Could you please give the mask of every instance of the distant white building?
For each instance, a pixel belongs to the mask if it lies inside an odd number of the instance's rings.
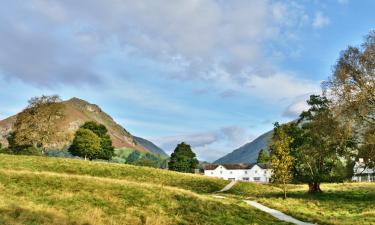
[[[210,164],[205,166],[204,171],[205,176],[221,178],[227,180],[233,180],[249,182],[259,182],[266,183],[270,182],[270,180],[272,173],[270,168],[268,164],[220,164],[218,165],[214,164]]]
[[[352,178],[352,181],[359,182],[374,182],[375,180],[375,171],[372,169],[366,167],[363,161],[363,159],[359,159],[358,163],[357,161],[353,169],[354,170],[354,174]]]

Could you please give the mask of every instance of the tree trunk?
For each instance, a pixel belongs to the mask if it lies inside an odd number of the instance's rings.
[[[288,198],[287,197],[287,194],[286,187],[284,187],[284,199]]]
[[[309,191],[308,192],[312,194],[317,193],[321,193],[322,191],[320,187],[320,183],[318,182],[310,182],[308,183],[309,187]]]

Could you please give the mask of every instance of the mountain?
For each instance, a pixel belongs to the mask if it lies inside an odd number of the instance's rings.
[[[162,156],[167,156],[169,155],[165,153],[161,148],[157,146],[153,143],[152,142],[147,140],[140,137],[138,137],[134,136],[134,137],[136,141],[147,149],[151,151],[156,154],[158,154]]]
[[[116,148],[131,148],[141,152],[153,152],[157,148],[153,147],[150,149],[137,141],[135,137],[131,135],[128,131],[118,124],[98,106],[77,98],[73,98],[62,102],[64,106],[64,114],[65,116],[58,125],[58,133],[59,139],[47,145],[50,148],[60,149],[70,144],[74,138],[74,134],[81,125],[88,121],[94,121],[104,125],[108,130],[108,132],[111,137],[113,144]],[[17,115],[16,115],[0,121],[0,142],[4,145],[8,145],[6,138],[11,131]],[[152,146],[153,144],[145,139],[144,143],[147,143],[147,146]],[[160,148],[156,152],[160,154]]]
[[[246,144],[230,153],[215,161],[214,163],[218,164],[229,163],[254,163],[257,161],[258,155],[261,149],[265,149],[268,150],[269,148],[269,143],[272,136],[273,131],[269,131],[269,132],[263,134],[251,142]]]

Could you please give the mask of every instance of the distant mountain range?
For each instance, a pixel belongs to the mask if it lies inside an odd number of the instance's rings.
[[[58,132],[61,137],[58,141],[56,140],[52,143],[48,143],[47,147],[55,149],[61,149],[70,144],[74,138],[74,134],[79,127],[84,123],[88,121],[94,121],[104,125],[107,128],[113,142],[113,145],[117,148],[131,148],[141,152],[150,152],[163,155],[167,155],[164,151],[150,141],[131,135],[128,131],[118,124],[98,106],[77,98],[73,98],[62,102],[64,105],[64,112],[65,116],[58,125]],[[8,144],[6,138],[11,131],[14,123],[15,123],[17,115],[16,115],[0,121],[0,142],[4,145]]]
[[[257,161],[258,155],[261,149],[269,150],[269,143],[272,136],[273,130],[263,134],[251,142],[244,145],[230,153],[220,158],[214,162],[215,164],[234,163],[254,163]]]

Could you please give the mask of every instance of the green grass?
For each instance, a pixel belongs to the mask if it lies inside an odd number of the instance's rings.
[[[228,182],[196,175],[183,174],[167,171],[132,166],[67,159],[41,157],[0,155],[0,224],[25,224],[29,225],[50,224],[75,224],[106,224],[110,225],[121,224],[250,224],[286,224],[275,219],[270,216],[234,199],[219,200],[206,193],[222,188]]]
[[[375,224],[375,183],[354,183],[332,184],[322,184],[323,193],[311,195],[307,193],[307,185],[290,185],[290,189],[287,200],[282,199],[282,193],[280,189],[274,186],[254,183],[237,183],[234,188],[227,193],[237,198],[245,198],[255,200],[269,207],[277,209],[304,221],[308,221],[320,224]]]
[[[199,193],[209,193],[220,190],[224,186],[229,183],[228,181],[191,174],[185,174],[159,169],[151,168],[129,165],[113,163],[83,161],[76,159],[51,158],[47,157],[18,156],[7,155],[0,155],[0,168],[18,170],[39,171],[65,173],[69,174],[86,175],[119,179],[125,179],[129,181],[152,183],[181,188]]]

